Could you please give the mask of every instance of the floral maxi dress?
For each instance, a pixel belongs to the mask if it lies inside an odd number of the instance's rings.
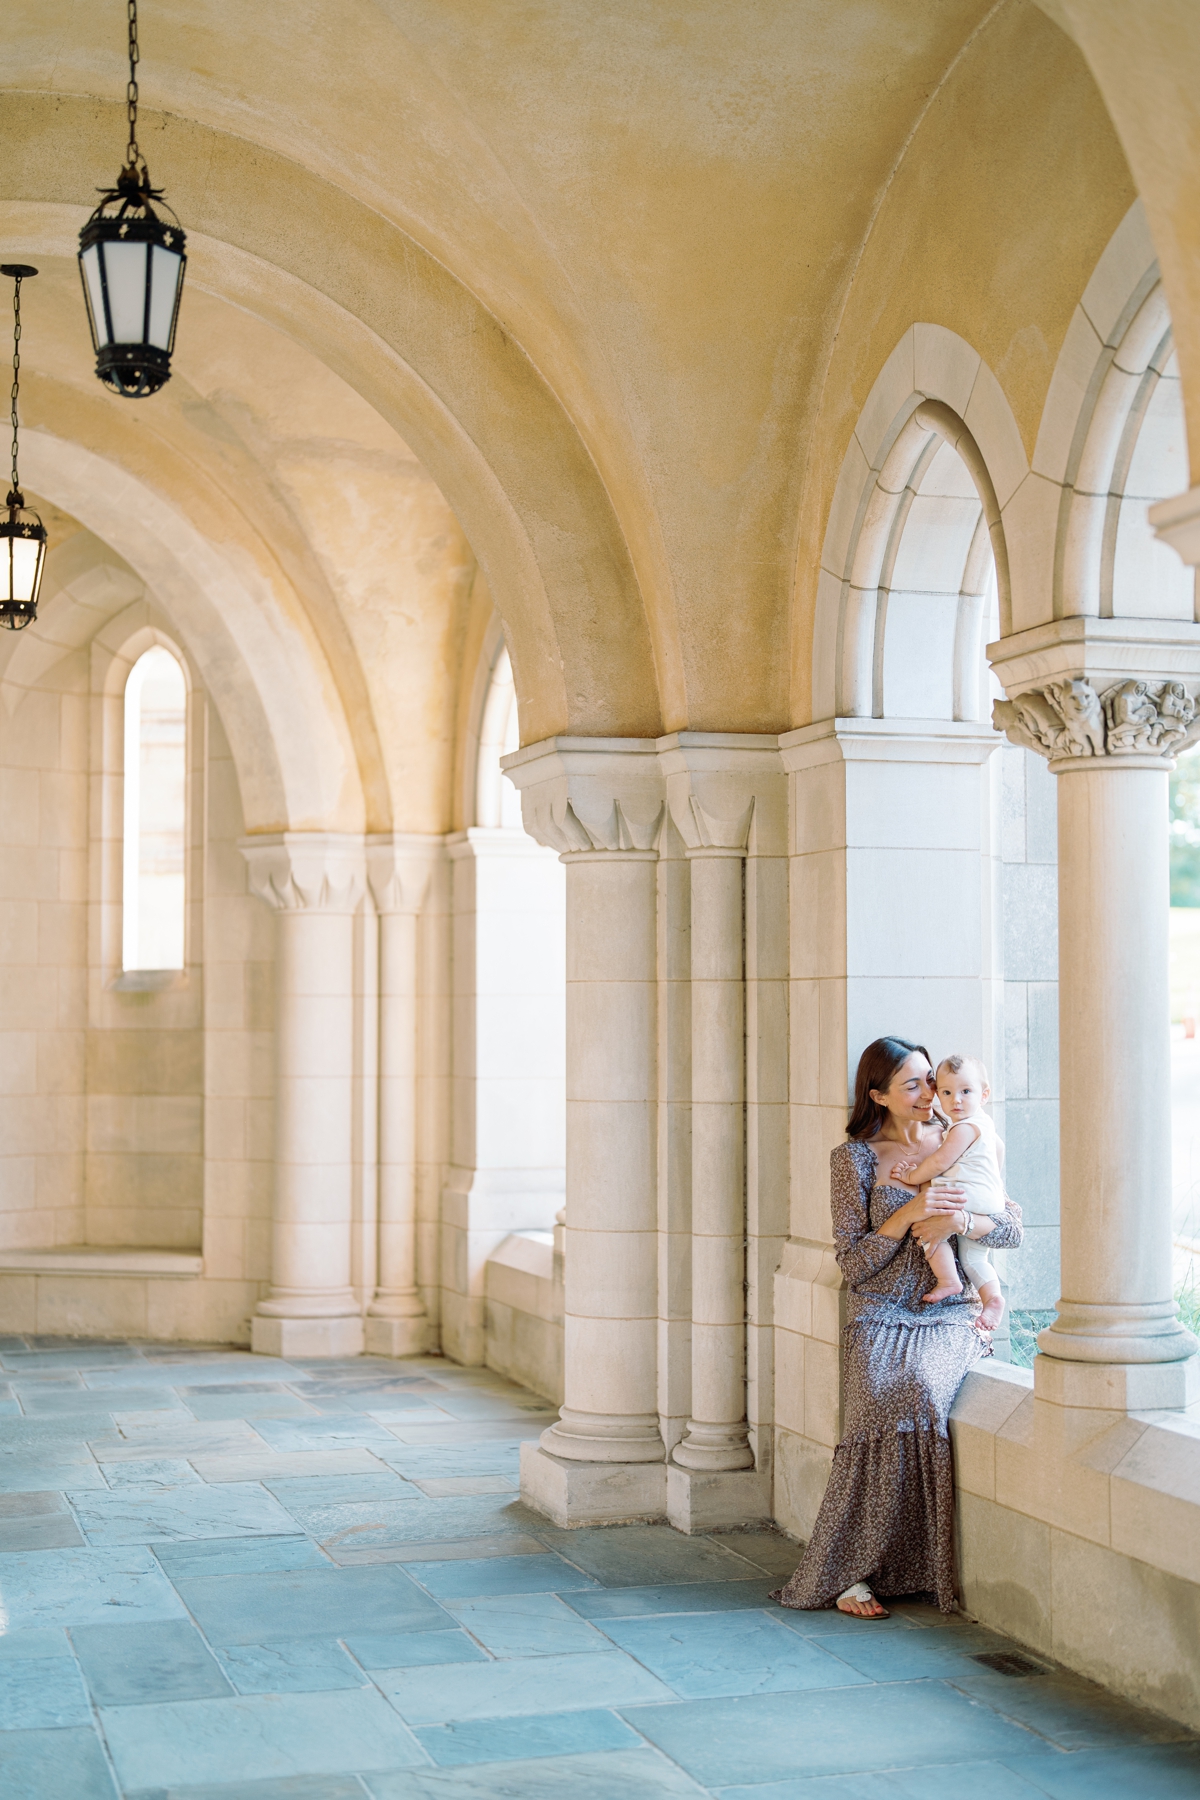
[[[933,1593],[942,1612],[954,1610],[953,1473],[948,1427],[949,1413],[964,1375],[987,1350],[974,1325],[979,1297],[959,1266],[963,1293],[924,1307],[920,1298],[936,1284],[922,1249],[910,1233],[898,1241],[880,1234],[877,1227],[913,1196],[904,1187],[875,1184],[876,1156],[868,1144],[853,1140],[838,1147],[831,1156],[831,1198],[836,1256],[849,1292],[844,1337],[844,1429],[810,1543],[795,1574],[772,1598],[796,1610],[829,1607],[847,1587],[864,1580],[880,1595]],[[1017,1247],[1021,1241],[1020,1209],[1011,1201],[982,1245],[989,1248]]]

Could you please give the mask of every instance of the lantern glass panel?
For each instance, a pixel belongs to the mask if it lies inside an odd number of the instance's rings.
[[[152,247],[152,289],[147,342],[164,351],[170,351],[177,291],[182,265],[182,257],[158,245]]]
[[[10,571],[9,598],[21,601],[31,601],[36,594],[38,570],[44,545],[38,538],[18,538],[9,539]]]
[[[144,242],[119,242],[110,240],[103,245],[104,264],[112,329],[112,341],[116,344],[141,344],[144,340],[146,288],[146,256],[148,245]]]
[[[109,342],[101,276],[99,246],[93,243],[81,256],[91,317],[94,345],[97,351]]]

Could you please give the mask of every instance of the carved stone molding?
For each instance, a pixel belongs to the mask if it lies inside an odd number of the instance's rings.
[[[665,798],[653,740],[555,738],[505,756],[501,766],[520,791],[524,829],[539,842],[563,856],[594,853],[656,854],[665,814]]]
[[[364,839],[357,834],[296,832],[242,839],[239,846],[248,864],[251,892],[280,912],[355,913],[365,893]]]
[[[786,853],[786,785],[776,737],[763,735],[680,732],[658,740],[657,749],[672,820],[690,856],[782,855]]]
[[[443,837],[396,833],[367,838],[366,843],[366,872],[376,910],[383,915],[396,913],[417,914],[425,903],[434,866],[447,853]]]
[[[1097,691],[1088,679],[1072,676],[1034,687],[993,704],[993,725],[1013,742],[1048,758],[1053,763],[1069,767],[1074,759],[1096,758],[1168,761],[1200,736],[1197,704],[1182,681],[1127,678]]]

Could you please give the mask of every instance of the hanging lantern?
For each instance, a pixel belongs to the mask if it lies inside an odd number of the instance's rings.
[[[26,507],[20,487],[18,469],[18,408],[21,330],[20,297],[22,280],[37,275],[37,269],[23,264],[0,264],[0,274],[14,279],[13,378],[11,392],[11,485],[4,513],[0,514],[0,625],[12,630],[22,629],[36,619],[38,598],[47,547],[47,533],[37,513]]]
[[[185,265],[185,234],[159,190],[153,189],[136,137],[138,94],[136,69],[139,58],[136,0],[128,0],[130,73],[127,91],[129,134],[125,166],[81,232],[79,260],[98,376],[112,391],[126,397],[145,397],[158,391],[170,377],[170,366]]]

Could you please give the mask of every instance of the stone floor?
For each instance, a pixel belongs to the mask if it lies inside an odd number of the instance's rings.
[[[1008,1676],[977,1659],[1014,1648],[985,1630],[906,1604],[883,1626],[774,1609],[766,1593],[794,1561],[794,1546],[767,1531],[686,1539],[662,1525],[561,1532],[518,1501],[517,1445],[546,1422],[543,1402],[497,1377],[433,1359],[295,1365],[223,1350],[8,1337],[0,1345],[0,1792],[6,1800],[365,1800],[632,1800],[709,1795],[728,1800],[926,1800],[977,1793],[990,1799],[1200,1796],[1200,1745],[1179,1729],[1052,1668]]]

